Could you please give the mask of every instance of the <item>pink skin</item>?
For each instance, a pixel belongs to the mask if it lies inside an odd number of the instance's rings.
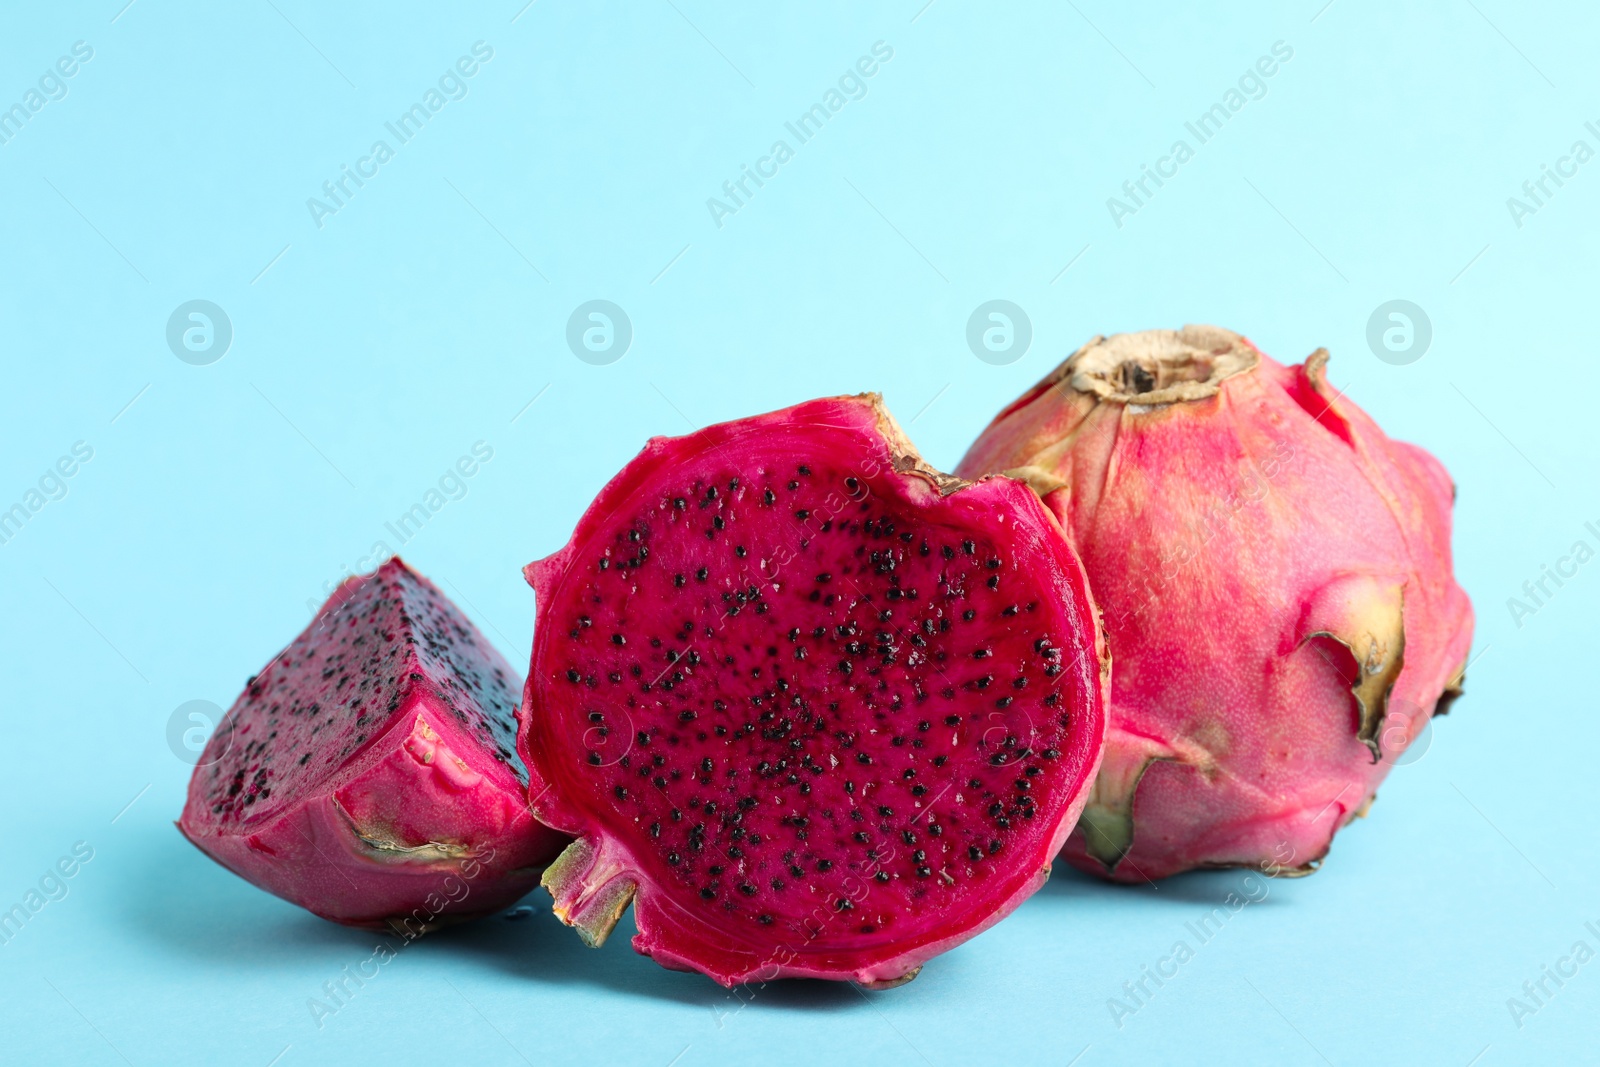
[[[394,558],[369,577],[350,579],[334,593],[312,624],[250,684],[213,735],[193,776],[179,829],[200,849],[244,879],[325,918],[352,926],[399,929],[408,935],[505,907],[527,893],[567,839],[536,822],[527,810],[520,762],[510,750],[517,675],[436,587]],[[242,771],[243,789],[229,798],[229,786]]]
[[[1365,413],[1326,384],[1324,351],[1293,367],[1279,365],[1242,338],[1207,326],[1112,338],[1095,356],[1092,343],[996,418],[956,469],[963,478],[1022,467],[1078,547],[1100,605],[1115,665],[1106,757],[1090,805],[1062,854],[1075,866],[1132,883],[1199,867],[1256,866],[1275,874],[1307,874],[1320,863],[1336,831],[1364,810],[1395,760],[1421,731],[1443,693],[1457,694],[1473,632],[1471,604],[1453,578],[1449,540],[1453,485],[1440,463],[1420,448],[1390,440]],[[1260,362],[1222,380],[1214,395],[1155,404],[1128,385],[1097,394],[1081,374],[1132,352],[1158,350],[1200,360],[1202,379],[1220,356]]]
[[[994,924],[1040,886],[1087,796],[1102,745],[1105,666],[1085,576],[1052,517],[1025,485],[1002,477],[965,486],[923,466],[875,396],[825,399],[673,439],[656,439],[598,495],[566,548],[526,568],[539,607],[519,743],[529,763],[536,815],[579,839],[546,873],[556,912],[592,944],[602,943],[631,899],[636,902],[637,950],[672,968],[699,971],[726,985],[784,977],[847,979],[880,988],[910,979],[925,961]]]

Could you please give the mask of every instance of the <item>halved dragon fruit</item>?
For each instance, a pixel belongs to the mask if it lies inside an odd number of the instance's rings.
[[[509,905],[536,885],[541,871],[567,840],[533,819],[526,805],[526,771],[514,751],[517,674],[436,587],[395,557],[369,577],[352,577],[336,590],[311,624],[250,681],[209,741],[191,781],[179,829],[206,854],[250,882],[337,923],[417,934],[445,922],[481,915]]]
[[[564,549],[524,570],[537,595],[537,625],[519,737],[536,815],[578,838],[544,875],[558,914],[594,946],[603,942],[631,900],[636,904],[636,949],[670,968],[698,970],[725,984],[789,976],[849,979],[878,988],[911,979],[925,960],[987,929],[1038,888],[1083,805],[1101,755],[1107,664],[1083,570],[1050,514],[1025,484],[1002,477],[962,482],[925,465],[875,394],[819,400],[670,439],[657,437],[598,495]]]

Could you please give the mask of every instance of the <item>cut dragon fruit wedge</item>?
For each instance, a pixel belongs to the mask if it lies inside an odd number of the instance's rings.
[[[656,438],[598,495],[564,549],[525,568],[537,598],[537,624],[519,736],[537,817],[578,838],[544,875],[558,915],[598,946],[631,901],[637,907],[635,948],[671,968],[699,971],[726,985],[788,976],[845,979],[880,988],[911,979],[925,961],[995,924],[1039,887],[1086,800],[1102,752],[1108,667],[1084,573],[1053,517],[1024,483],[1000,476],[967,483],[926,466],[875,394],[819,400],[675,438]]]
[[[252,883],[334,922],[413,933],[508,906],[538,883],[539,872],[567,840],[533,819],[526,806],[526,771],[514,751],[517,674],[433,585],[394,557],[369,577],[351,578],[335,592],[309,627],[252,679],[209,741],[191,781],[179,829],[203,852]]]

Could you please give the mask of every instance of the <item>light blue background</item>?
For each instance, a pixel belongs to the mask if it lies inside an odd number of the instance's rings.
[[[1501,1063],[1594,1058],[1600,962],[1591,963],[1518,1029],[1505,1003],[1600,920],[1594,817],[1596,562],[1519,628],[1505,602],[1596,523],[1594,326],[1600,162],[1591,162],[1518,228],[1505,203],[1599,119],[1592,5],[1476,0],[1173,4],[727,4],[682,0],[610,4],[352,5],[99,0],[9,7],[0,30],[0,105],[14,102],[79,39],[95,56],[0,152],[0,321],[4,321],[0,506],[10,505],[79,439],[95,456],[0,552],[5,745],[0,906],[10,906],[80,839],[95,857],[0,953],[0,1042],[6,1062],[75,1064],[568,1063],[1074,1062]],[[647,438],[823,395],[880,389],[933,462],[949,467],[996,409],[1094,334],[1191,322],[1238,328],[1285,362],[1329,346],[1332,379],[1394,434],[1433,449],[1458,480],[1457,568],[1481,615],[1468,694],[1312,879],[1274,882],[1119,1030],[1106,1004],[1242,879],[1232,871],[1119,889],[1063,871],[1013,917],[882,996],[800,982],[735,994],[633,955],[624,938],[591,952],[547,915],[490,920],[411,945],[319,1030],[306,1000],[373,952],[374,936],[320,922],[226,874],[173,830],[189,770],[165,739],[169,715],[192,698],[228,705],[243,681],[309,619],[307,602],[389,536],[384,529],[480,439],[495,456],[402,551],[457,599],[512,661],[525,661],[534,604],[517,568],[561,545],[590,496]],[[1280,39],[1294,56],[1148,205],[1116,227],[1104,203]],[[337,215],[315,226],[305,203],[480,39],[495,56]],[[894,58],[720,230],[704,204],[880,39]],[[625,307],[635,338],[619,363],[589,366],[565,347],[568,314],[595,297]],[[199,297],[227,310],[233,347],[210,367],[180,363],[163,339],[172,309]],[[965,346],[968,314],[995,297],[1022,305],[1035,333],[1024,359],[992,367]],[[1382,363],[1364,340],[1369,314],[1395,297],[1424,307],[1435,337],[1419,363]]]

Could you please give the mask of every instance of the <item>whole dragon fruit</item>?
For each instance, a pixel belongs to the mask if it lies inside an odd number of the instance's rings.
[[[209,741],[192,777],[179,829],[207,855],[250,882],[332,921],[417,935],[442,923],[487,913],[509,905],[537,884],[540,868],[555,856],[567,839],[533,820],[526,806],[526,771],[514,751],[517,675],[438,589],[395,557],[369,577],[352,577],[336,590],[311,624],[250,681]]]
[[[1001,477],[970,484],[926,467],[875,394],[819,400],[671,439],[657,438],[599,493],[565,549],[525,568],[538,600],[535,637],[519,735],[536,815],[578,838],[544,874],[557,914],[594,946],[603,942],[631,900],[636,906],[636,949],[670,968],[698,970],[725,984],[790,976],[847,979],[883,988],[912,978],[925,960],[991,926],[1040,886],[1086,798],[1102,748],[1105,662],[1085,575],[1055,522],[1025,484]]]
[[[1337,830],[1366,809],[1395,758],[1460,690],[1473,627],[1469,600],[1453,579],[1449,539],[1453,486],[1443,466],[1420,448],[1389,439],[1364,412],[1327,385],[1325,349],[1292,368],[1274,362],[1241,336],[1212,326],[1096,337],[996,418],[956,469],[965,478],[1001,471],[1030,480],[1080,550],[1103,615],[1115,667],[1106,753],[1089,805],[1063,854],[1075,865],[1125,882],[1154,878],[1197,867],[1251,865],[1279,874],[1307,874],[1320,864]]]

